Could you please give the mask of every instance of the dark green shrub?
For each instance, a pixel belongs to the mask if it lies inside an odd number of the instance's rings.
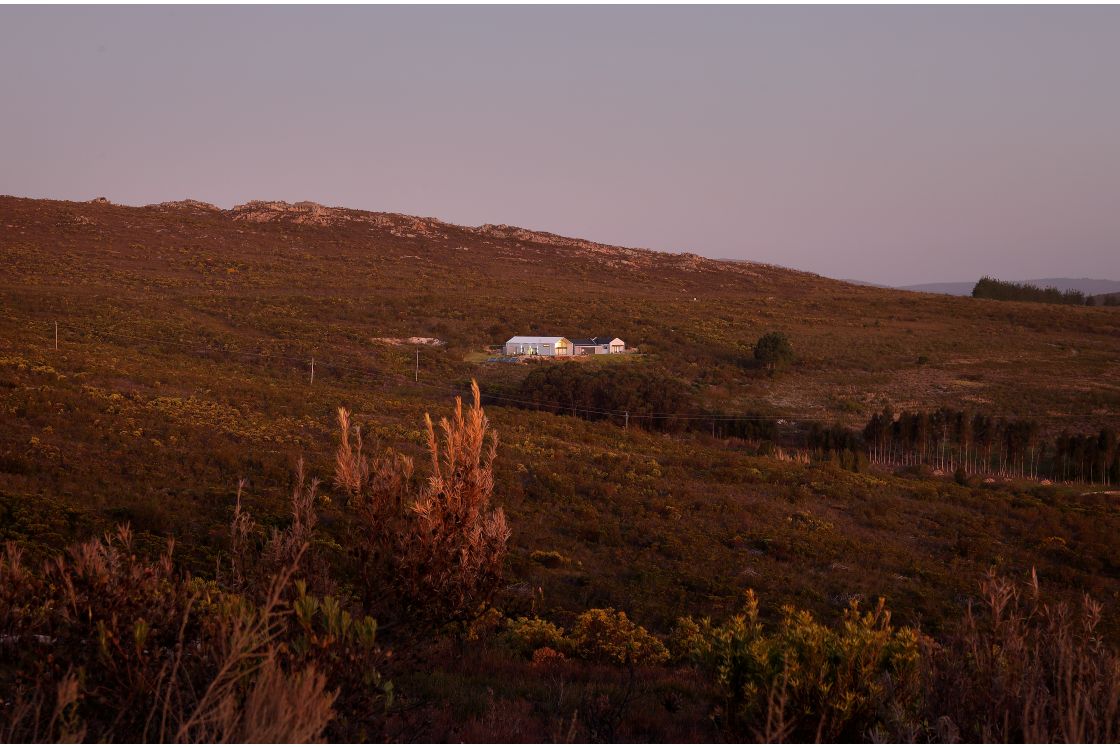
[[[677,418],[695,408],[692,398],[678,379],[644,367],[628,366],[591,367],[577,362],[546,364],[531,372],[521,383],[519,396],[527,406],[559,414],[567,414],[590,420],[609,420],[620,425],[656,430],[679,430],[688,423]]]
[[[754,358],[772,374],[792,363],[795,358],[793,347],[787,336],[782,332],[771,332],[764,335],[759,339],[754,348]]]

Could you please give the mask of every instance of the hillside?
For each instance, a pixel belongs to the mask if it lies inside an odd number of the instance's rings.
[[[203,578],[213,575],[235,507],[238,479],[246,478],[244,503],[265,527],[284,527],[295,459],[306,457],[309,474],[323,479],[322,527],[328,552],[343,553],[337,533],[347,506],[333,485],[336,407],[349,407],[371,443],[423,457],[422,413],[443,414],[474,377],[486,392],[510,393],[535,365],[485,364],[487,348],[515,334],[617,334],[642,354],[586,364],[636,367],[676,380],[701,404],[730,412],[761,412],[793,422],[858,425],[883,408],[971,407],[994,416],[1035,417],[1049,433],[1115,427],[1120,408],[1120,315],[1112,308],[1061,307],[927,295],[851,284],[778,267],[611,246],[503,225],[458,226],[427,218],[278,202],[254,202],[225,211],[193,200],[141,207],[1,197],[0,204],[0,527],[0,540],[18,540],[35,560],[123,521],[132,525],[140,552],[157,554],[168,536],[177,538],[176,561]],[[1105,631],[1114,641],[1120,585],[1120,509],[1105,488],[974,477],[959,482],[925,469],[842,469],[829,458],[789,457],[762,444],[693,432],[668,434],[505,406],[497,399],[486,406],[499,438],[494,499],[506,512],[513,535],[501,608],[509,616],[534,613],[567,625],[589,607],[618,608],[663,637],[681,615],[725,615],[739,607],[745,588],[757,589],[772,620],[783,603],[797,604],[833,622],[853,599],[887,598],[898,622],[944,632],[989,568],[1022,579],[1034,569],[1059,599],[1090,593],[1105,605]],[[516,687],[471,658],[478,669],[401,674],[402,691],[478,715],[485,686],[516,700]],[[787,333],[799,358],[789,370],[771,378],[751,359],[753,342],[772,329]],[[676,735],[709,735],[710,723],[693,708],[695,730]],[[446,345],[396,344],[413,337],[436,338]]]
[[[580,334],[581,330],[610,330],[694,384],[704,395],[748,410],[765,405],[784,415],[864,416],[888,403],[902,407],[974,402],[1002,414],[1084,415],[1087,424],[1108,414],[1119,400],[1116,315],[1106,310],[1055,310],[925,297],[843,283],[780,268],[621,248],[503,226],[459,227],[429,219],[328,208],[312,204],[252,203],[226,212],[192,201],[139,208],[4,198],[1,204],[7,305],[44,332],[54,323],[194,344],[212,344],[309,357],[313,354],[378,370],[408,374],[402,351],[379,351],[369,338],[438,337],[449,345],[433,364],[463,377],[478,372],[461,361],[465,354],[517,334]],[[776,383],[759,377],[746,366],[755,339],[772,328],[788,332],[803,364]]]

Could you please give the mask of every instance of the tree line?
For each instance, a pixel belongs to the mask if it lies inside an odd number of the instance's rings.
[[[976,283],[972,292],[972,297],[999,300],[1023,301],[1067,305],[1086,305],[1091,306],[1095,304],[1094,298],[1076,290],[1063,291],[1053,287],[1040,287],[1034,284],[1003,281],[985,276]]]
[[[869,458],[875,462],[903,465],[926,464],[949,471],[961,469],[969,473],[986,473],[1010,477],[1045,478],[1111,484],[1120,483],[1120,448],[1116,430],[1105,427],[1095,434],[1072,434],[1065,432],[1054,438],[1042,438],[1040,423],[1029,419],[1008,419],[944,408],[929,412],[894,412],[887,407],[883,412],[874,414],[864,428],[862,436]]]
[[[1105,428],[1094,434],[1066,434],[1044,439],[1038,420],[1010,419],[948,408],[931,411],[894,411],[889,407],[873,415],[861,431],[841,425],[783,423],[776,418],[754,414],[731,415],[700,407],[686,386],[677,379],[645,368],[556,365],[542,367],[530,373],[519,386],[517,406],[596,421],[607,420],[622,426],[672,433],[703,432],[718,438],[739,438],[810,450],[820,457],[834,458],[843,467],[858,470],[868,462],[899,466],[926,465],[949,472],[962,469],[965,473],[1120,485],[1120,439],[1113,428]]]
[[[652,430],[675,431],[684,428],[681,418],[691,407],[691,398],[684,385],[678,379],[630,366],[594,367],[576,364],[542,366],[533,371],[522,381],[518,393],[522,406],[554,413],[571,415],[589,420],[627,420],[625,424]]]
[[[520,384],[516,404],[521,407],[574,416],[593,421],[606,420],[625,426],[664,432],[702,431],[718,438],[740,438],[774,441],[777,436],[777,420],[752,414],[733,416],[699,406],[689,389],[678,379],[654,370],[627,366],[595,367],[571,363],[543,366],[531,372]]]

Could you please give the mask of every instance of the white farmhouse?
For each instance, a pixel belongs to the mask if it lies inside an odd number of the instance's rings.
[[[572,354],[572,345],[570,340],[561,336],[514,336],[505,343],[505,355],[514,355],[567,356]]]

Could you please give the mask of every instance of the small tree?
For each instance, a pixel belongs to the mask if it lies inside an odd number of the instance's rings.
[[[787,336],[781,332],[769,332],[759,339],[754,348],[754,357],[772,374],[793,362],[795,355],[791,344]]]

